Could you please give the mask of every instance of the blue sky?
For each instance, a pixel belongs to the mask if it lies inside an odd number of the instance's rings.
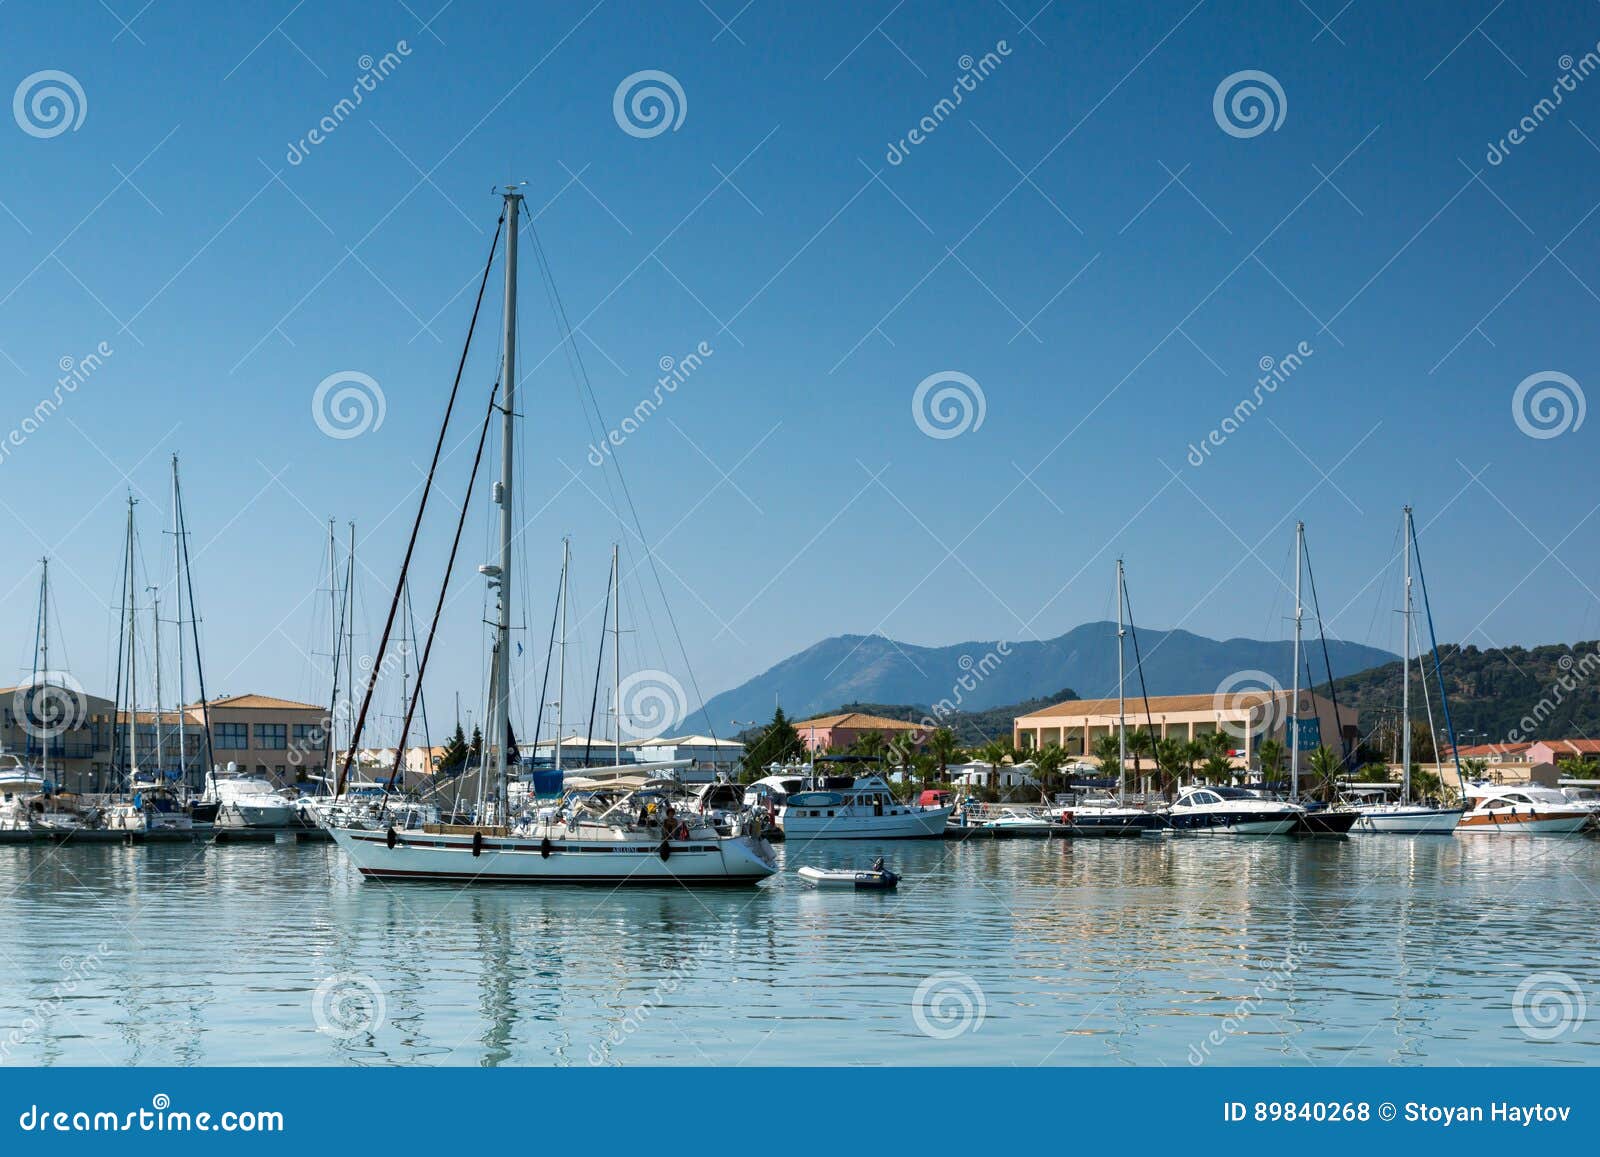
[[[831,633],[876,631],[918,643],[1049,636],[1110,613],[1111,559],[1124,554],[1140,620],[1216,636],[1283,637],[1291,526],[1303,517],[1335,634],[1397,648],[1390,572],[1401,503],[1416,505],[1441,637],[1488,645],[1572,640],[1597,634],[1591,423],[1532,438],[1513,417],[1513,394],[1530,375],[1564,373],[1580,393],[1596,379],[1600,79],[1576,80],[1553,111],[1533,111],[1600,36],[1593,3],[1278,3],[1016,4],[560,3],[518,6],[415,0],[319,5],[11,1],[0,8],[0,54],[7,92],[44,69],[69,73],[83,93],[77,128],[0,123],[0,426],[16,432],[71,359],[108,344],[105,363],[0,461],[0,525],[11,563],[0,583],[0,654],[15,674],[31,667],[37,556],[53,557],[63,659],[91,688],[107,688],[124,495],[135,486],[151,581],[166,581],[166,459],[182,454],[211,689],[316,697],[323,692],[322,521],[355,520],[361,531],[365,650],[374,644],[498,209],[493,185],[520,179],[608,427],[652,391],[661,358],[714,351],[618,451],[691,664],[677,655],[655,580],[614,510],[615,478],[585,462],[594,434],[534,269],[522,282],[526,679],[542,659],[562,535],[574,542],[574,671],[591,664],[610,541],[625,540],[625,666],[665,668],[710,696]],[[484,658],[477,562],[489,556],[487,506],[479,495],[431,684],[436,713],[455,690],[474,707]],[[346,370],[370,375],[384,396],[384,422],[354,438],[328,438],[312,418],[317,383]],[[942,373],[966,374],[983,398],[983,422],[953,437],[927,437],[912,415],[918,383]],[[618,85],[644,69],[669,73],[683,93],[681,124],[652,136],[624,131],[613,110]],[[1225,131],[1213,108],[1219,84],[1244,70],[1269,74],[1283,94],[1276,128]],[[1196,467],[1188,457],[1255,388],[1259,363],[1305,344],[1303,363]],[[494,289],[466,377],[474,420],[495,370],[499,294]],[[295,164],[288,154],[388,52],[399,62]],[[454,509],[441,496],[431,518],[416,601],[430,604]],[[997,61],[952,110],[935,106],[991,51]],[[458,447],[445,464],[444,490],[458,499],[470,458]],[[1491,165],[1489,147],[1535,114],[1535,128]],[[937,126],[893,164],[886,154],[927,116]]]

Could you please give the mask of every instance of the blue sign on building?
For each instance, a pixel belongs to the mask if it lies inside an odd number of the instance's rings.
[[[1320,719],[1314,716],[1309,718],[1299,718],[1294,721],[1298,735],[1298,746],[1301,751],[1313,750],[1321,745],[1320,728]]]

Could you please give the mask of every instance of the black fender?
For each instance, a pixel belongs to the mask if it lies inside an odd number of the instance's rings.
[[[543,859],[548,859],[552,851],[552,845],[550,840],[547,835],[541,842],[540,847],[540,854]]]
[[[397,832],[391,824],[387,829],[386,836],[386,843],[388,848],[392,849],[396,847],[398,840]]]
[[[670,858],[671,852],[670,844],[668,840],[664,838],[661,843],[659,849],[659,856],[661,860],[665,862]]]
[[[482,831],[475,831],[473,835],[472,844],[472,856],[477,857],[482,855],[484,841]]]

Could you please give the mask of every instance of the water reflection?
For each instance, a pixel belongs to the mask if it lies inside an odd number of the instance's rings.
[[[896,894],[814,892],[788,873],[750,891],[503,889],[362,884],[330,846],[0,847],[0,917],[9,933],[0,951],[0,1033],[7,1061],[32,1064],[589,1064],[1004,1063],[1039,1064],[1580,1063],[1594,1056],[1595,1027],[1536,1042],[1516,1028],[1509,1001],[1517,984],[1533,970],[1585,976],[1596,946],[1591,891],[1600,875],[1600,840],[1373,837],[1320,841],[1206,839],[886,845],[826,843],[782,849],[789,864],[855,865],[884,853],[906,879]],[[936,973],[971,977],[981,995],[981,1025],[943,1040],[925,1035],[913,1014],[913,993]],[[318,987],[344,979],[381,993],[381,1017],[328,1025],[314,1009]],[[63,993],[69,964],[93,957],[94,968]]]

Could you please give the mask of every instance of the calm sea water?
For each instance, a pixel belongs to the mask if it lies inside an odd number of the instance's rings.
[[[1593,988],[1600,839],[1355,837],[1343,840],[1233,839],[898,844],[828,843],[779,848],[788,863],[861,865],[882,851],[906,878],[897,894],[816,893],[787,872],[758,889],[731,891],[549,889],[363,884],[331,845],[0,847],[0,1063],[117,1065],[352,1064],[494,1065],[681,1064],[1600,1064],[1600,992]]]

